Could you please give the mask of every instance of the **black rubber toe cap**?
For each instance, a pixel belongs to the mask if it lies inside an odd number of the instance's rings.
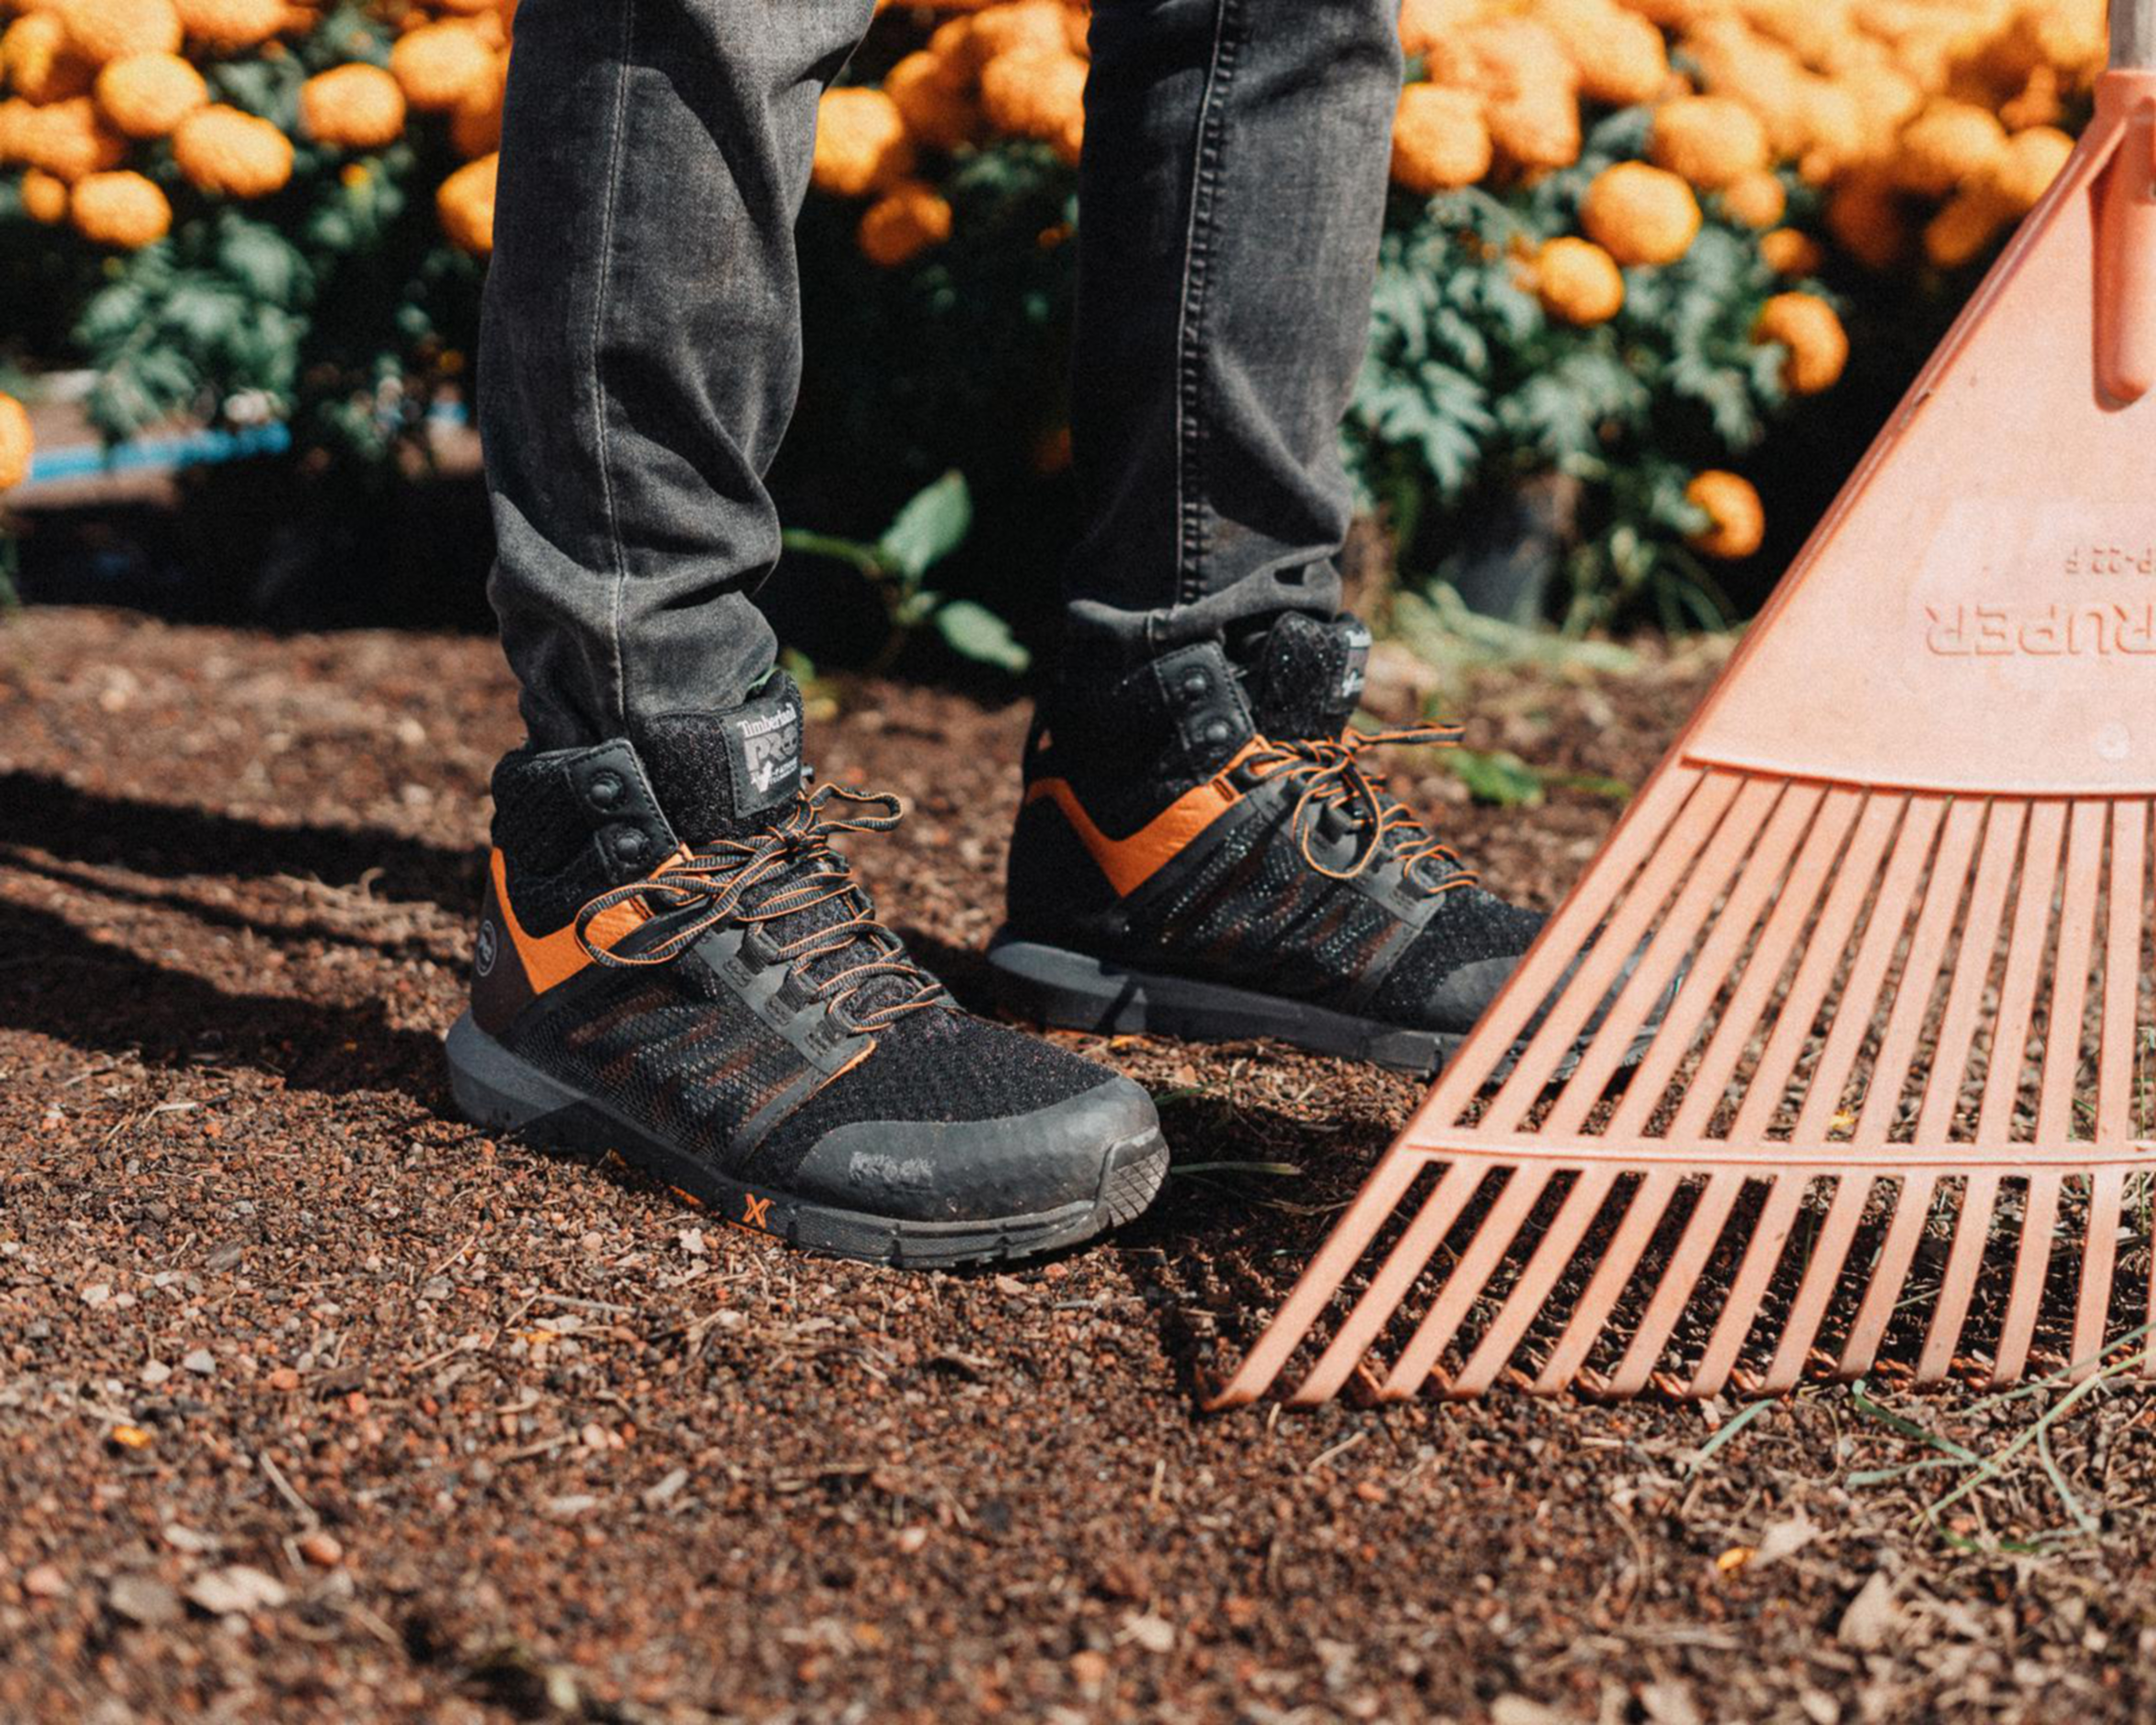
[[[1029,1112],[1001,1118],[950,1122],[855,1122],[830,1130],[806,1153],[788,1185],[808,1202],[898,1220],[929,1223],[990,1222],[1031,1217],[1102,1197],[1115,1151],[1158,1132],[1158,1114],[1147,1093],[1127,1079],[1112,1076],[1093,1088]]]

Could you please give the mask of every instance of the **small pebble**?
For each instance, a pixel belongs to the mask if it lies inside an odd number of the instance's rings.
[[[335,1568],[342,1561],[344,1551],[340,1541],[325,1530],[316,1529],[300,1538],[296,1543],[299,1552],[309,1563],[323,1568]]]
[[[208,1350],[198,1348],[189,1353],[182,1358],[182,1365],[184,1369],[197,1375],[208,1376],[213,1375],[217,1369],[217,1363],[214,1357]]]
[[[67,1581],[55,1565],[47,1563],[37,1564],[23,1574],[21,1584],[24,1592],[36,1598],[57,1598],[69,1591]]]

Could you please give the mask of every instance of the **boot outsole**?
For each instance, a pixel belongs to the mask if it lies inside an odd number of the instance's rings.
[[[1418,1030],[1235,986],[1122,967],[1054,946],[998,935],[987,954],[998,1004],[1006,1014],[1024,1022],[1101,1034],[1157,1034],[1205,1043],[1270,1038],[1312,1052],[1358,1060],[1424,1077],[1434,1077],[1455,1054],[1467,1034]],[[1624,1056],[1626,1067],[1642,1059],[1661,1021],[1659,1009]],[[1578,1041],[1552,1075],[1553,1083],[1570,1076],[1592,1036]],[[1524,1042],[1492,1073],[1493,1081],[1509,1074]]]
[[[1080,1245],[1137,1218],[1150,1206],[1164,1181],[1170,1157],[1158,1126],[1104,1147],[1099,1186],[1092,1198],[1037,1214],[945,1223],[906,1220],[838,1209],[729,1178],[696,1156],[658,1140],[602,1101],[564,1085],[505,1049],[465,1014],[451,1029],[446,1045],[452,1091],[459,1110],[475,1124],[543,1147],[617,1154],[719,1219],[748,1231],[811,1251],[895,1267],[942,1268],[1015,1262]]]

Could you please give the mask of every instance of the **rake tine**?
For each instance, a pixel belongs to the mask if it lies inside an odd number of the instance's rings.
[[[1318,1405],[1339,1391],[1372,1343],[1394,1314],[1481,1183],[1489,1164],[1464,1161],[1452,1163],[1430,1194],[1315,1366],[1288,1399],[1296,1405]]]
[[[1664,902],[1663,892],[1633,891],[1604,927],[1489,1106],[1485,1123],[1502,1128],[1516,1124],[1549,1084],[1561,1060],[1573,1050],[1589,1018],[1605,999]],[[1698,855],[1742,790],[1742,808],[1771,803],[1778,788],[1726,773],[1710,773],[1672,826],[1658,855],[1689,862]]]
[[[1414,1394],[1426,1380],[1553,1178],[1555,1169],[1545,1168],[1517,1173],[1450,1272],[1435,1302],[1418,1327],[1379,1394],[1386,1399],[1402,1399]]]
[[[1849,1172],[1840,1177],[1761,1388],[1763,1394],[1779,1394],[1794,1388],[1801,1379],[1813,1346],[1859,1228],[1872,1183],[1870,1177]]]
[[[2112,806],[2097,1088],[2097,1137],[2099,1143],[2117,1144],[2127,1140],[2131,1127],[2133,1053],[2141,965],[2146,803],[2129,800]],[[2088,1224],[2071,1354],[2076,1380],[2097,1370],[2108,1318],[2126,1183],[2125,1170],[2107,1166],[2096,1171],[2090,1185]]]
[[[1221,1409],[1249,1404],[1268,1389],[1430,1158],[1397,1149],[1381,1161],[1296,1283],[1279,1312],[1228,1384],[1206,1403],[1209,1409]]]
[[[1665,1166],[1650,1169],[1641,1180],[1617,1230],[1536,1381],[1536,1394],[1558,1394],[1576,1377],[1610,1315],[1680,1185],[1681,1174]]]
[[[1480,1343],[1453,1381],[1452,1394],[1466,1399],[1486,1392],[1511,1358],[1619,1178],[1615,1168],[1602,1165],[1583,1171],[1537,1245],[1533,1254]]]
[[[1688,1394],[1702,1399],[1718,1393],[1725,1383],[1755,1322],[1804,1199],[1807,1181],[1800,1173],[1784,1173],[1774,1178],[1767,1201],[1744,1250],[1725,1303],[1697,1367]]]
[[[1896,1211],[1879,1255],[1870,1272],[1866,1291],[1836,1368],[1836,1375],[1846,1380],[1861,1377],[1871,1370],[1896,1310],[1928,1219],[1939,1176],[1930,1169],[1912,1173],[1902,1184]]]
[[[2087,998],[2107,810],[2101,802],[2084,801],[2074,805],[2068,838],[2062,907],[2051,973],[2052,989],[2036,1127],[2036,1142],[2047,1149],[2071,1138],[2071,1110],[2086,1025]],[[2001,1385],[2019,1379],[2026,1364],[2050,1266],[2064,1177],[2055,1170],[2031,1174],[2009,1301],[1995,1358],[1994,1383]]]
[[[2061,803],[2045,801],[2030,810],[2021,875],[1999,999],[1989,1062],[1979,1106],[1976,1145],[1983,1149],[2002,1146],[2009,1137],[2027,1050],[2030,1019],[2047,937],[2065,815]],[[1972,1177],[1918,1368],[1920,1384],[1942,1380],[1951,1363],[1979,1279],[2003,1175],[1994,1168]],[[1989,942],[1976,950],[1988,957],[1996,944]]]
[[[1636,1331],[1610,1381],[1610,1394],[1620,1399],[1635,1395],[1646,1386],[1671,1334],[1681,1317],[1746,1182],[1747,1175],[1725,1169],[1711,1173]]]
[[[1661,1098],[1770,896],[1774,905],[1746,972],[1709,1045],[1692,1088],[1718,1094],[1727,1076],[1711,1076],[1721,1059],[1732,1068],[1741,1050],[1724,1033],[1752,1022],[1780,963],[1765,962],[1765,955],[1787,953],[1835,863],[1842,843],[1865,800],[1861,794],[1837,788],[1825,796],[1784,884],[1778,834],[1763,837],[1759,855],[1767,865],[1746,870],[1716,920],[1658,1035],[1632,1079],[1609,1122],[1604,1137],[1618,1141],[1638,1133]],[[1892,829],[1896,811],[1891,803],[1874,803],[1866,808],[1844,873],[1857,872],[1866,879]],[[1861,890],[1845,894],[1838,880],[1824,920],[1833,917],[1837,900],[1846,897],[1852,919]]]

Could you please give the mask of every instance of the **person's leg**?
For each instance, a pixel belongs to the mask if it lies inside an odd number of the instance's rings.
[[[532,742],[552,749],[629,735],[644,716],[732,707],[773,665],[773,637],[750,596],[778,558],[779,528],[763,480],[793,408],[802,354],[793,227],[807,189],[819,100],[870,20],[874,0],[527,0],[518,8],[481,355],[481,414],[500,552],[490,588]]]
[[[1370,635],[1339,610],[1338,553],[1353,501],[1338,450],[1339,428],[1363,353],[1387,193],[1390,126],[1401,85],[1397,0],[1095,0],[1084,166],[1073,433],[1088,521],[1068,567],[1065,636],[1026,754],[1026,795],[1010,853],[1007,923],[989,958],[1009,1009],[1059,1025],[1237,1040],[1260,1034],[1425,1071],[1443,1061],[1513,970],[1543,920],[1493,896],[1364,765],[1365,740],[1348,726],[1360,699]]]
[[[1399,0],[1095,0],[1083,163],[1073,431],[1087,525],[1067,570],[1068,638],[1075,652],[1111,643],[1125,661],[1260,624],[1286,608],[1328,618],[1339,603],[1335,559],[1348,529],[1352,495],[1338,451],[1340,424],[1363,357],[1385,203],[1391,122],[1400,90]]]
[[[871,14],[871,0],[523,0],[517,20],[482,365],[483,421],[501,548],[492,588],[531,738],[495,771],[494,848],[475,950],[471,1007],[447,1042],[457,1102],[483,1126],[622,1154],[729,1220],[830,1251],[910,1265],[1004,1259],[1077,1242],[1143,1209],[1168,1162],[1153,1106],[1138,1086],[1073,1055],[963,1014],[880,924],[831,839],[895,824],[896,805],[803,783],[801,700],[750,597],[780,548],[763,478],[792,408],[801,354],[793,226],[808,180],[819,95]]]

